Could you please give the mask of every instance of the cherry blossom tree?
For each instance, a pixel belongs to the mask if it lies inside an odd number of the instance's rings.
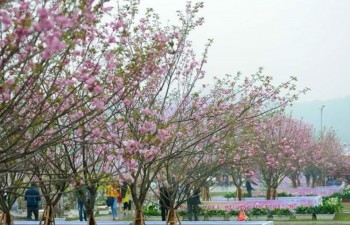
[[[237,195],[237,199],[240,201],[243,197],[243,192],[242,187],[247,178],[253,176],[255,171],[254,165],[253,156],[255,152],[251,145],[255,137],[252,131],[252,126],[245,128],[238,129],[236,132],[229,133],[227,137],[224,139],[224,143],[221,148],[225,151],[226,158],[225,169],[232,178],[233,184],[236,188]]]
[[[302,121],[299,121],[299,130],[301,136],[302,134],[302,138],[299,138],[295,139],[292,145],[293,149],[295,149],[295,160],[291,160],[292,166],[291,168],[290,166],[290,172],[289,170],[287,177],[292,181],[292,185],[295,189],[296,188],[301,185],[300,184],[300,178],[302,174],[306,167],[306,162],[313,147],[313,127],[309,124],[306,123]]]
[[[10,170],[14,170],[38,154],[65,142],[68,147],[73,146],[72,141],[76,141],[72,133],[76,133],[85,125],[88,129],[83,135],[99,137],[101,132],[99,127],[87,127],[86,125],[105,112],[116,113],[120,102],[137,87],[134,79],[142,79],[141,70],[148,65],[146,60],[141,65],[136,58],[129,57],[130,53],[127,45],[130,25],[135,8],[129,7],[120,8],[116,17],[109,20],[102,19],[109,15],[111,7],[104,5],[104,1],[32,1],[10,2],[1,3],[0,18],[1,39],[0,44],[0,63],[1,67],[0,74],[0,134],[0,171],[1,177]],[[134,5],[134,1],[128,1],[127,5]],[[90,165],[84,162],[86,168]],[[145,56],[144,52],[139,56]],[[67,152],[75,150],[68,149]]]
[[[106,180],[110,178],[114,175],[112,169],[118,160],[113,156],[112,152],[114,149],[113,144],[109,144],[114,140],[107,133],[105,115],[100,115],[88,123],[84,123],[76,130],[72,134],[72,139],[65,143],[66,154],[68,158],[72,178],[71,180],[71,184],[86,207],[88,218],[88,224],[96,224],[94,216],[94,207],[98,189],[99,187],[104,185]],[[89,198],[86,198],[86,191],[88,192]]]
[[[1,171],[9,169],[2,166],[4,162],[11,161],[31,155],[40,150],[43,145],[54,145],[59,140],[61,135],[54,135],[58,132],[51,130],[51,126],[59,120],[66,113],[69,108],[74,108],[76,104],[87,104],[83,102],[75,103],[69,102],[70,96],[81,84],[74,87],[72,77],[66,77],[70,60],[68,56],[71,50],[64,39],[73,37],[73,30],[79,26],[79,12],[69,17],[61,12],[62,8],[57,4],[53,5],[48,3],[46,8],[42,5],[24,1],[19,3],[9,2],[3,4],[1,10],[1,53],[0,63],[2,68],[0,72],[1,84],[1,106],[0,110],[1,126]],[[64,83],[71,84],[71,91]]]
[[[319,138],[315,140],[312,150],[306,159],[307,166],[306,167],[304,173],[310,175],[311,181],[311,187],[315,188],[317,184],[324,185],[325,178],[330,174],[331,174],[339,168],[340,168],[343,163],[343,149],[341,144],[334,131],[332,130],[326,130]]]
[[[190,124],[194,122],[198,127],[200,123],[195,121],[195,114],[198,110],[194,111],[189,105],[194,105],[199,101],[194,90],[196,82],[203,77],[202,67],[205,62],[206,56],[200,61],[196,61],[196,57],[187,40],[189,32],[202,22],[201,18],[195,18],[196,13],[203,4],[187,4],[186,15],[180,15],[181,27],[169,26],[161,27],[156,15],[150,9],[135,27],[134,32],[129,34],[128,46],[132,50],[131,54],[135,61],[135,66],[129,68],[141,75],[139,79],[132,84],[138,88],[125,97],[123,102],[125,110],[113,115],[114,121],[111,122],[111,127],[121,127],[113,134],[120,143],[115,142],[116,147],[114,154],[116,158],[122,157],[123,168],[114,168],[120,172],[119,179],[128,183],[130,187],[136,209],[135,224],[143,223],[142,205],[152,182],[161,168],[164,161],[171,155],[176,153],[163,154],[162,150],[170,143],[169,139],[178,140],[176,135],[182,137],[181,132],[185,133],[187,128],[183,124],[181,131],[178,124],[181,122]]]
[[[216,89],[211,92],[213,94],[201,99],[208,99],[207,105],[201,104],[202,108],[205,107],[207,114],[202,114],[202,117],[196,117],[198,123],[203,121],[203,125],[199,124],[200,130],[196,123],[192,122],[189,129],[182,128],[181,133],[181,138],[169,139],[173,143],[168,145],[162,152],[176,152],[176,155],[169,155],[168,163],[164,163],[158,181],[160,180],[159,187],[164,186],[176,191],[171,191],[169,214],[172,222],[176,222],[174,210],[178,209],[186,200],[188,196],[185,190],[188,183],[188,177],[192,176],[196,178],[195,185],[202,186],[212,176],[222,168],[230,166],[235,163],[234,157],[241,153],[250,158],[255,151],[247,144],[247,147],[242,143],[246,140],[253,139],[254,135],[248,130],[253,128],[257,119],[271,112],[284,106],[286,99],[279,99],[278,95],[271,93],[274,92],[279,93],[276,89],[282,90],[281,88],[271,86],[269,77],[262,76],[261,71],[255,76],[254,74],[251,78],[243,77],[244,85],[237,85],[228,81],[232,80],[239,83],[240,78],[240,74],[234,77],[228,75],[226,80],[218,80],[216,84]],[[258,87],[261,81],[266,81],[265,86],[267,90]],[[237,140],[232,139],[236,134]],[[207,135],[205,139],[202,138],[204,134]],[[288,101],[292,100],[288,97]],[[238,164],[236,168],[240,168]]]
[[[255,131],[257,138],[255,156],[255,161],[259,171],[260,179],[266,187],[266,199],[274,199],[277,195],[277,188],[284,178],[297,169],[293,165],[293,161],[297,160],[296,155],[296,148],[300,148],[304,145],[299,146],[295,144],[300,143],[304,143],[304,132],[309,132],[309,130],[301,129],[300,122],[282,114],[278,114],[268,118],[261,119],[260,126],[255,127]],[[306,149],[299,149],[300,151],[304,151]]]
[[[54,221],[55,217],[62,216],[62,212],[57,209],[57,204],[58,204],[69,185],[69,181],[72,180],[70,166],[64,150],[65,146],[61,144],[59,145],[51,146],[47,149],[45,151],[41,151],[33,157],[30,161],[32,167],[27,173],[33,178],[30,180],[35,182],[37,187],[41,188],[42,200],[45,200],[45,208],[41,219],[45,225],[49,225]]]
[[[73,184],[83,196],[82,187],[87,187],[91,196],[91,203],[85,202],[89,215],[89,224],[96,224],[92,213],[94,201],[99,182],[106,177],[116,176],[121,182],[125,181],[130,185],[136,209],[135,224],[143,224],[142,207],[151,183],[169,160],[187,156],[194,160],[194,165],[204,159],[215,160],[213,172],[224,160],[224,154],[213,157],[220,147],[213,144],[225,136],[229,129],[237,129],[245,122],[284,106],[296,98],[294,78],[275,87],[271,83],[271,77],[262,75],[261,70],[249,78],[241,78],[240,74],[215,81],[215,87],[208,93],[199,87],[205,74],[203,67],[207,60],[207,49],[212,41],[206,47],[202,57],[198,59],[192,48],[188,37],[191,31],[203,23],[203,18],[198,18],[197,13],[203,5],[188,3],[184,12],[179,12],[180,26],[162,26],[156,14],[149,9],[145,16],[137,21],[138,5],[137,1],[127,1],[114,11],[102,1],[48,1],[36,1],[6,2],[1,5],[0,15],[1,31],[0,52],[0,80],[0,175],[42,153],[56,150],[66,158],[71,178]],[[192,166],[187,169],[193,173],[196,167]],[[14,162],[9,169],[6,162]],[[42,171],[35,174],[42,179]]]
[[[24,163],[22,166],[17,166],[16,169],[18,171],[10,171],[0,176],[0,209],[5,216],[1,219],[4,219],[3,224],[13,224],[13,219],[10,212],[18,197],[22,196],[28,183],[26,181],[27,173],[20,167],[27,167]],[[4,163],[10,167],[13,162]]]

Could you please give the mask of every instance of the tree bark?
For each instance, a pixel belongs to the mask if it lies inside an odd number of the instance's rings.
[[[272,190],[272,194],[271,199],[274,200],[277,198],[277,193],[278,195],[277,188],[273,188]]]
[[[312,175],[312,179],[311,177],[312,181],[311,186],[312,188],[316,188],[317,177],[313,176]]]
[[[96,221],[94,215],[93,208],[91,207],[86,207],[86,209],[88,220],[88,225],[96,225]]]
[[[176,225],[178,221],[180,223],[181,223],[180,218],[178,214],[176,209],[169,208],[168,210],[168,214],[166,220],[166,224],[169,225],[167,224],[172,225]]]
[[[135,212],[136,213],[135,218],[133,224],[134,225],[145,225],[144,215],[142,210],[138,209],[136,209]]]
[[[266,199],[269,200],[271,199],[271,195],[272,189],[269,187],[267,187],[266,194]]]
[[[0,224],[3,225],[13,225],[13,222],[10,212],[5,212],[2,214],[0,214]]]
[[[310,187],[310,176],[305,176],[306,180],[306,183],[307,187]]]
[[[39,225],[43,222],[43,225],[49,225],[54,224],[54,220],[55,216],[54,211],[54,207],[52,205],[48,204],[45,209],[43,213],[42,219],[41,217],[40,220]]]
[[[211,200],[210,195],[209,186],[204,186],[202,189],[202,195],[203,201],[209,201]]]
[[[243,197],[242,187],[241,189],[241,187],[237,187],[237,197],[238,201],[242,201]]]
[[[298,181],[294,178],[292,178],[292,184],[293,188],[297,188],[298,186]]]

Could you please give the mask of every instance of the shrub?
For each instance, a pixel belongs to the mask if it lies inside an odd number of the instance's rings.
[[[238,215],[241,210],[231,210],[227,213],[231,216],[238,216]]]
[[[231,198],[236,198],[236,192],[228,192],[224,194],[224,197],[228,199]]]
[[[339,197],[325,197],[322,199],[322,203],[320,206],[316,207],[316,212],[319,211],[324,212],[327,214],[332,214],[335,212],[339,212],[341,211],[343,206],[342,207],[341,201]]]
[[[337,193],[334,193],[328,197],[335,197],[342,198],[343,194],[344,193],[335,192]]]
[[[269,213],[269,209],[267,207],[257,208],[254,207],[249,210],[249,215],[254,216],[264,215],[268,215]]]
[[[340,193],[335,193],[330,196],[331,197],[339,197],[341,199],[350,199],[350,188],[348,187],[346,188]]]
[[[210,216],[224,216],[226,212],[227,211],[223,210],[217,209],[219,210],[203,210],[201,213],[201,215],[212,217]]]
[[[314,207],[312,206],[297,206],[295,209],[295,213],[298,214],[312,214],[314,211]]]
[[[291,213],[290,209],[286,208],[274,208],[276,209],[272,210],[272,215],[282,216],[283,215],[287,216],[292,215],[292,211]]]
[[[229,198],[236,198],[237,197],[237,193],[235,192],[228,192],[224,194],[224,197],[228,199],[226,200],[229,200]],[[248,197],[248,193],[244,192],[243,195],[243,197]]]
[[[148,204],[143,207],[143,211],[145,216],[160,216],[161,214],[160,210],[159,210],[157,205],[153,203],[150,203]]]
[[[292,197],[293,195],[292,194],[288,194],[285,192],[281,192],[276,195],[279,197]]]
[[[189,213],[185,210],[179,210],[178,212],[179,216],[187,216],[188,214]]]
[[[318,205],[320,206],[315,206],[314,209],[316,214],[331,214],[335,213],[335,211],[334,207],[333,207],[329,205]]]
[[[345,188],[341,194],[341,197],[344,198],[349,198],[350,200],[350,188],[346,188],[346,190]]]

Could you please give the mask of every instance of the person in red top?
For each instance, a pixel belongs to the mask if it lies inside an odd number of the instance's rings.
[[[240,221],[246,221],[246,215],[244,210],[243,210],[239,212],[237,220]]]

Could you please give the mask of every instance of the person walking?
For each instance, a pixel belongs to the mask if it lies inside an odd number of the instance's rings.
[[[189,221],[192,221],[192,216],[194,216],[194,221],[198,221],[199,208],[200,200],[200,192],[199,188],[195,187],[194,182],[194,178],[192,177],[190,177],[189,182],[186,188],[188,200],[187,198],[187,205],[188,217]]]
[[[129,185],[125,182],[124,182],[121,188],[122,200],[124,213],[124,217],[127,213],[126,214],[127,210],[130,214],[131,212],[131,191]]]
[[[252,192],[254,189],[252,186],[252,184],[255,184],[256,186],[256,183],[252,181],[250,177],[249,176],[246,180],[245,184],[247,192],[247,197],[252,197]]]
[[[90,193],[86,187],[81,188],[83,189],[77,191],[76,193],[77,197],[78,208],[79,214],[79,220],[82,221],[87,221],[87,212],[85,203],[86,204],[90,204],[91,200],[91,196]]]
[[[34,214],[35,221],[38,221],[39,219],[39,203],[41,200],[40,194],[36,187],[35,183],[32,183],[30,188],[25,192],[25,199],[27,203],[27,220],[32,220],[32,214]]]
[[[79,220],[82,221],[87,221],[87,214],[85,205],[81,198],[78,195],[77,200],[78,208],[79,216]]]
[[[113,220],[117,220],[118,219],[117,214],[118,199],[119,195],[118,186],[117,182],[111,182],[107,187],[106,191],[107,199],[107,206],[110,207],[111,207],[112,215]]]
[[[161,187],[160,190],[160,197],[159,201],[161,213],[162,221],[166,221],[166,217],[168,213],[168,209],[170,205],[170,202],[169,195],[168,191],[166,187]]]

